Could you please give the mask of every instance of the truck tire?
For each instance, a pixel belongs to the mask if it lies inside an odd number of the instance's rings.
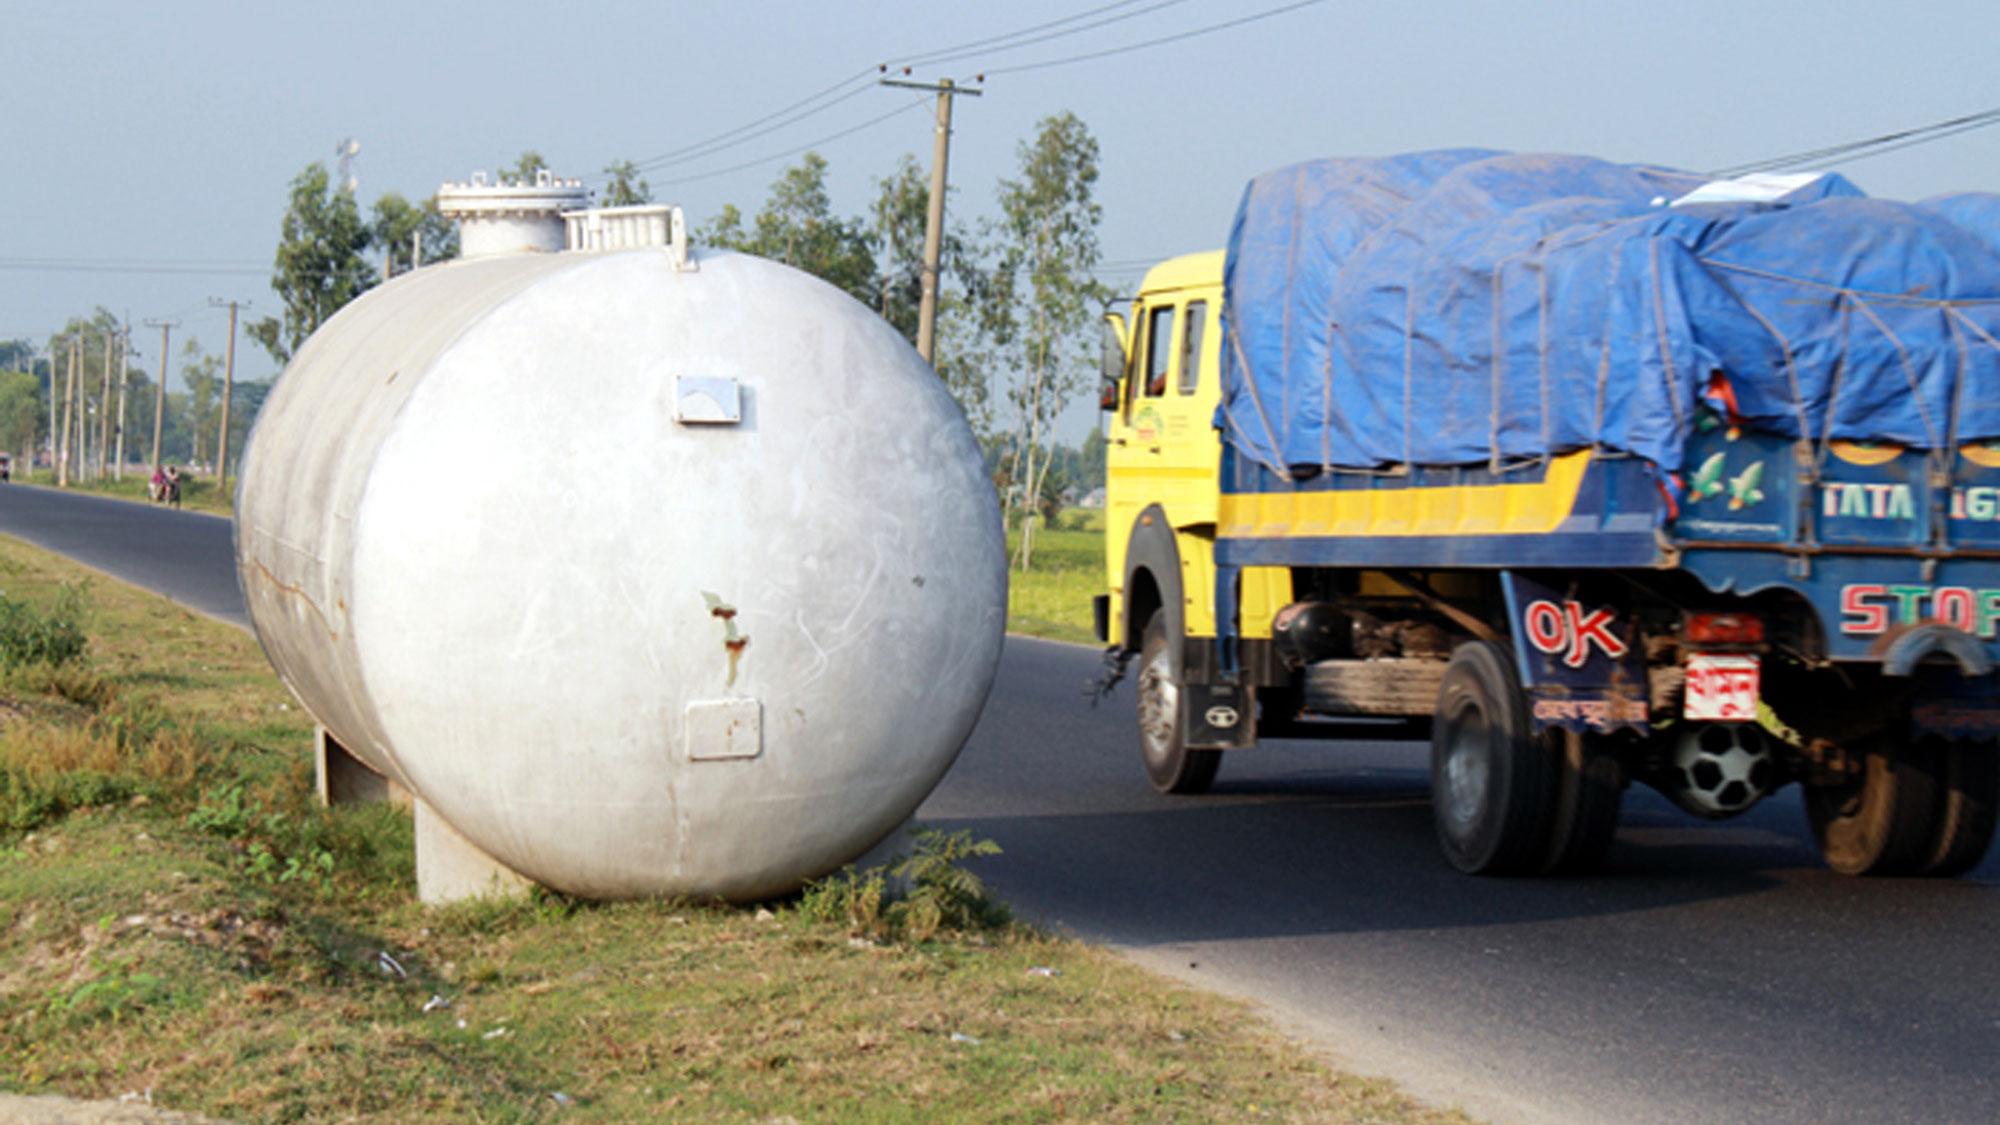
[[[1830,868],[1842,874],[1876,876],[1909,875],[1934,857],[1941,806],[1937,746],[1930,740],[1907,741],[1878,735],[1860,747],[1864,766],[1860,780],[1845,786],[1807,786],[1803,794],[1808,823],[1823,858]]]
[[[1546,874],[1582,874],[1598,869],[1615,835],[1619,821],[1626,778],[1623,763],[1611,752],[1606,737],[1553,728],[1542,737],[1557,759],[1558,775],[1548,850],[1541,869]]]
[[[1181,638],[1170,635],[1166,611],[1158,610],[1150,617],[1143,635],[1136,692],[1138,722],[1142,757],[1150,783],[1162,794],[1198,794],[1208,790],[1219,768],[1220,750],[1189,750],[1184,742],[1184,712],[1186,696],[1174,664],[1174,650]]]
[[[1988,851],[1996,827],[1996,808],[2000,806],[2000,746],[1990,740],[1946,742],[1941,748],[1941,794],[1935,829],[1926,858],[1918,865],[1918,873],[1941,877],[1959,876],[1977,866]]]
[[[1434,718],[1431,759],[1433,816],[1440,844],[1451,865],[1466,873],[1496,875],[1535,870],[1546,861],[1549,836],[1548,817],[1558,783],[1555,757],[1534,733],[1525,698],[1505,648],[1487,641],[1463,643],[1454,651],[1441,685]]]

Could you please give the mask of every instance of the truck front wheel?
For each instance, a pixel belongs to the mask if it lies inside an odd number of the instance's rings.
[[[1179,636],[1170,636],[1165,610],[1154,612],[1143,633],[1136,697],[1142,756],[1151,785],[1162,793],[1195,794],[1207,791],[1216,776],[1222,752],[1215,750],[1191,750],[1186,746],[1184,713],[1188,698],[1173,665],[1173,647],[1181,643]]]
[[[1491,642],[1473,641],[1457,647],[1442,680],[1434,720],[1431,762],[1433,818],[1443,852],[1456,869],[1472,874],[1506,874],[1539,868],[1548,860],[1548,820],[1558,783],[1555,757],[1534,731],[1526,702],[1506,650]]]

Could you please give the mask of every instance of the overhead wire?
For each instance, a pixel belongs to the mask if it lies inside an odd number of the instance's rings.
[[[925,97],[904,103],[885,113],[868,119],[850,127],[784,151],[757,158],[724,168],[662,181],[662,187],[701,181],[741,171],[813,149],[829,141],[840,139],[888,120],[900,114],[928,105],[930,99]]]
[[[1284,14],[1321,3],[1326,0],[1296,0],[1290,3],[1240,17],[1141,42],[1049,60],[987,69],[985,74],[993,76],[1045,69],[1124,54],[1181,41],[1229,29]]]
[[[1071,15],[1007,33],[936,49],[915,55],[898,56],[883,65],[922,65],[940,61],[940,56],[978,48],[1007,49],[1000,45],[1019,46],[1024,44],[1006,44],[1006,41],[1020,38],[1139,3],[1144,0],[1117,0],[1115,2],[1084,10]],[[1131,18],[1141,12],[1117,18]],[[1182,0],[1169,0],[1176,3]]]
[[[1014,50],[1118,23],[1183,3],[1188,0],[1157,0],[1144,8],[1110,17],[1077,27],[1056,31],[1000,46],[958,51],[942,52],[916,60],[897,60],[914,64],[933,65],[958,61],[983,55]],[[989,69],[988,73],[998,73]]]
[[[1718,178],[1724,178],[1810,165],[1816,168],[1921,144],[2000,123],[2000,106],[1929,124],[1895,131],[1861,139],[1758,160],[1714,170],[1705,174]]]
[[[140,274],[223,275],[260,275],[268,273],[271,267],[267,265],[229,264],[212,264],[124,259],[74,259],[0,258],[0,270],[31,270],[47,272],[82,272]]]
[[[976,49],[1006,50],[1092,29],[1135,17],[1186,0],[1157,0],[1147,7],[1067,30],[1051,30],[1136,4],[1144,0],[1118,0],[1074,14],[1003,34],[910,55],[897,56],[875,66],[867,67],[766,115],[669,152],[633,162],[635,170],[645,171],[701,159],[815,116],[873,87],[876,76],[893,68],[947,61],[961,52]]]

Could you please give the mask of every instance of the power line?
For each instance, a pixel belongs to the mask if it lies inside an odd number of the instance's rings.
[[[1118,0],[1118,2],[1107,4],[1065,17],[1004,34],[958,44],[918,55],[902,57],[893,60],[894,65],[926,65],[942,61],[938,56],[979,48],[1009,49],[1026,43],[1012,43],[1003,47],[997,46],[1007,41],[1087,19],[1100,14],[1140,3],[1142,0]],[[1116,18],[1121,20],[1145,13],[1144,11]],[[1075,31],[1089,30],[1091,28],[1079,28]],[[1176,4],[1183,0],[1168,0]]]
[[[1870,156],[1940,139],[2000,123],[2000,106],[1930,124],[1895,131],[1861,139],[1759,160],[1716,170],[1707,174],[1716,178],[1725,178],[1810,164],[1822,166],[1839,158],[1858,159],[1863,152]]]
[[[675,150],[636,162],[635,167],[643,170],[705,155],[732,146],[740,135],[794,111],[810,105],[853,85],[856,93],[870,88],[866,81],[876,74],[875,68],[868,68],[760,118]],[[779,124],[788,124],[845,100],[852,92],[832,103]]]
[[[1297,0],[1295,2],[1234,19],[1204,26],[1176,34],[1112,48],[1043,61],[989,69],[985,73],[992,76],[1050,68],[1123,54],[1181,41],[1263,20],[1320,3],[1325,0]]]
[[[925,105],[931,99],[923,98],[900,105],[887,112],[850,127],[784,151],[716,170],[663,181],[661,186],[670,186],[700,181],[741,171],[810,150],[830,141],[837,140],[882,123],[900,114]]]
[[[1157,0],[1143,8],[1061,30],[1053,30],[1142,2],[1138,0],[1117,0],[1076,14],[998,35],[911,55],[895,57],[874,67],[866,68],[761,117],[674,150],[634,162],[635,169],[643,171],[689,162],[733,147],[817,115],[868,90],[875,75],[899,68],[950,61],[970,53],[1009,50],[1095,29],[1181,3],[1187,0]]]
[[[267,264],[258,266],[217,264],[209,265],[139,260],[0,258],[0,270],[55,272],[81,272],[137,274],[216,275],[264,275],[271,269]]]
[[[1044,42],[1077,34],[1131,19],[1186,2],[1186,0],[1158,0],[1136,11],[1127,12],[1080,26],[1052,32],[996,47],[983,47],[977,49],[942,51],[934,55],[908,61],[912,64],[934,65],[992,53],[1010,51]]]
[[[2000,123],[2000,118],[1990,118],[1947,130],[1943,130],[1908,139],[1898,143],[1881,145],[1862,152],[1856,152],[1839,160],[1816,165],[1810,170],[1822,170],[1835,164],[1870,158],[1903,149],[1940,140]]]

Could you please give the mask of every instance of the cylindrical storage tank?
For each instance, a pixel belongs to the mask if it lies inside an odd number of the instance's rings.
[[[949,767],[977,719],[995,673],[1005,620],[1005,553],[996,499],[964,416],[934,374],[884,321],[833,287],[781,264],[743,255],[704,252],[685,268],[665,249],[495,257],[427,267],[374,289],[338,313],[300,349],[263,408],[242,467],[236,528],[240,576],[259,641],[302,702],[356,757],[405,785],[471,843],[533,881],[579,896],[712,895],[741,900],[780,893],[857,857],[907,819]]]

